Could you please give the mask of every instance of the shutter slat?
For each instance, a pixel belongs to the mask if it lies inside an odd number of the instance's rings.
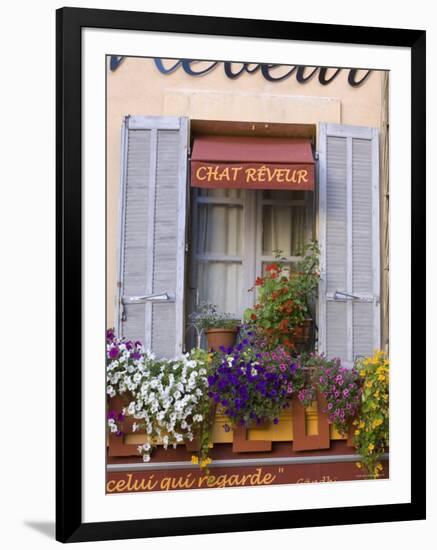
[[[124,201],[123,240],[123,264],[122,269],[123,295],[143,295],[145,291],[145,280],[144,275],[146,268],[147,225],[147,215],[149,171],[150,130],[140,130],[135,132],[129,131],[127,135],[127,149],[126,180],[123,200]],[[140,304],[130,304],[125,306],[126,321],[122,323],[123,334],[132,340],[143,341],[145,324],[144,305]]]
[[[361,356],[367,356],[372,354],[374,345],[373,340],[373,311],[374,305],[371,303],[353,303],[353,347],[354,357]]]
[[[327,214],[326,219],[326,246],[327,268],[327,291],[332,292],[338,289],[346,289],[346,226],[347,220],[346,199],[347,167],[346,158],[346,142],[345,138],[327,137],[327,152],[329,160],[327,167],[327,178],[326,201]]]
[[[372,140],[352,139],[353,200],[352,226],[353,258],[353,294],[372,293],[373,289],[373,279],[372,275],[373,261],[373,246],[372,195]]]
[[[347,339],[344,337],[347,332],[347,324],[346,303],[329,301],[326,308],[327,314],[326,322],[327,326],[327,355],[330,357],[337,357],[342,358],[346,357],[347,351]]]
[[[153,293],[169,292],[174,294],[176,286],[177,269],[177,252],[178,234],[177,215],[178,211],[179,151],[180,131],[158,130],[157,159],[157,177],[155,201],[154,267],[153,276]],[[175,331],[168,330],[167,327],[172,327],[174,323],[176,304],[160,304],[152,304],[152,332],[151,341],[154,352],[160,356],[168,354],[168,349],[175,349],[176,337]]]

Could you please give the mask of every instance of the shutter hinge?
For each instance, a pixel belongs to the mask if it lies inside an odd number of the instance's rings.
[[[185,252],[188,253],[189,251],[189,245],[187,242],[185,245]]]
[[[318,160],[319,158],[319,153],[320,152],[316,151],[315,150],[314,155],[315,160]]]

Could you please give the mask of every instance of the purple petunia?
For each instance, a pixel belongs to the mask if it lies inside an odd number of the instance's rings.
[[[109,350],[108,355],[110,359],[114,359],[118,358],[119,354],[119,350],[118,347],[111,347]]]

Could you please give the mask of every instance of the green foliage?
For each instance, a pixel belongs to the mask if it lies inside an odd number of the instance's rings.
[[[254,308],[247,309],[244,314],[245,321],[252,325],[260,338],[264,339],[268,348],[273,349],[279,345],[283,345],[290,351],[294,351],[295,347],[293,339],[297,334],[297,330],[310,315],[310,301],[316,294],[319,278],[319,248],[316,241],[311,241],[302,251],[303,259],[297,263],[295,271],[291,271],[285,264],[279,250],[276,255],[276,261],[266,267],[266,276],[256,278],[255,285],[251,290],[258,288],[258,301]]]

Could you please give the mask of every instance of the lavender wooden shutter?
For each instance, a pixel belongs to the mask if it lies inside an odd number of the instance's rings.
[[[186,118],[129,116],[124,119],[122,134],[122,161],[118,263],[118,307],[116,319],[117,333],[131,339],[140,341],[159,357],[173,357],[179,355],[183,350],[184,330],[185,237],[186,227],[188,123]]]
[[[379,175],[378,130],[373,128],[328,124],[321,124],[319,128],[319,238],[321,250],[321,280],[319,290],[319,350],[331,357],[339,357],[346,365],[351,366],[357,357],[372,354],[374,348],[380,347],[380,254],[379,231]]]

